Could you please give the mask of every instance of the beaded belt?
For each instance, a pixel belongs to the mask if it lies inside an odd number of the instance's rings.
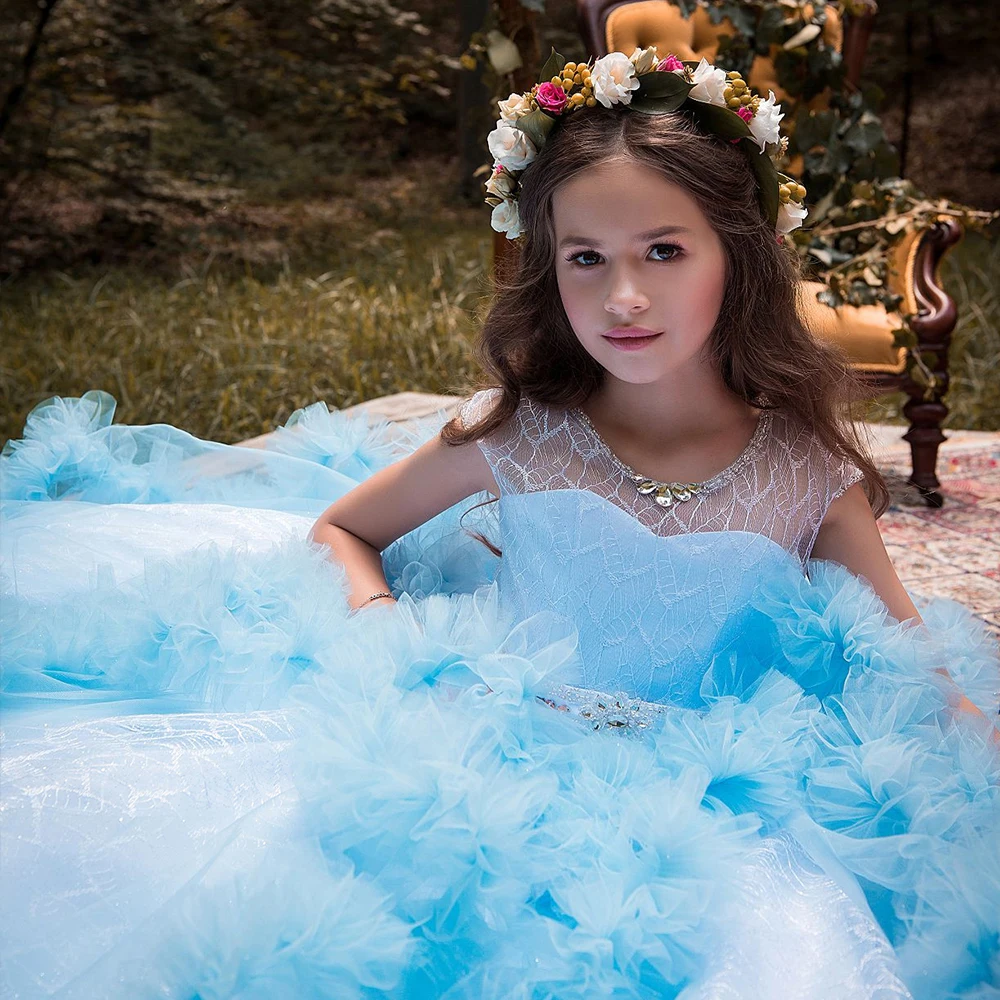
[[[677,709],[671,706],[632,697],[623,692],[611,694],[591,689],[561,685],[552,689],[547,697],[536,695],[537,700],[557,710],[565,711],[586,721],[593,730],[611,729],[623,735],[637,735],[649,728],[662,716]]]

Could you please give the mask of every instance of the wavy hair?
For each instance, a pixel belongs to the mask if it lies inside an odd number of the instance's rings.
[[[555,274],[556,245],[552,204],[555,191],[579,172],[605,161],[624,158],[652,168],[693,197],[718,235],[725,251],[726,275],[722,304],[707,346],[727,388],[755,408],[783,411],[810,427],[831,453],[854,463],[863,472],[865,492],[877,518],[889,506],[888,490],[851,418],[854,406],[868,394],[839,349],[816,338],[804,327],[797,304],[798,259],[794,251],[779,243],[760,206],[755,176],[742,148],[705,132],[684,112],[654,115],[597,107],[561,120],[522,177],[518,205],[523,233],[512,279],[497,282],[496,293],[473,351],[484,373],[481,387],[497,387],[502,391],[494,407],[479,420],[465,427],[456,415],[442,427],[442,440],[455,445],[482,438],[502,425],[515,412],[521,397],[562,407],[581,406],[602,383],[605,369],[580,345],[563,307]],[[472,533],[498,555],[502,552],[481,535]]]

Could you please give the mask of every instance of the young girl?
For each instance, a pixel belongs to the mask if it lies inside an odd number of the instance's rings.
[[[855,388],[840,358],[811,339],[796,315],[791,259],[774,235],[800,218],[801,191],[761,162],[777,145],[778,108],[732,77],[639,49],[579,67],[549,60],[536,89],[508,99],[490,143],[498,164],[489,186],[495,226],[523,239],[516,276],[497,296],[478,349],[490,381],[423,443],[392,450],[385,427],[310,407],[263,453],[197,441],[171,427],[113,427],[107,395],[53,401],[32,413],[23,439],[5,450],[4,987],[9,996],[845,998],[984,997],[1000,987],[1000,757],[996,749],[998,650],[980,623],[953,601],[911,599],[894,573],[875,524],[888,499],[879,475],[841,414]],[[476,510],[483,532],[465,532],[459,517]]]

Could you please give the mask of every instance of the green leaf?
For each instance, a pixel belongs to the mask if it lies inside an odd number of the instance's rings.
[[[540,109],[538,109],[516,119],[512,125],[524,132],[539,151],[543,147],[549,133],[556,124],[556,119]]]
[[[707,129],[715,135],[724,139],[739,139],[752,137],[752,133],[747,123],[735,112],[727,108],[695,100],[691,102],[690,109],[703,125]]]
[[[837,116],[834,111],[828,110],[817,112],[803,110],[799,112],[794,131],[795,141],[798,150],[804,153],[816,146],[828,144],[837,122]]]
[[[555,51],[554,46],[539,73],[538,83],[542,83],[550,81],[552,77],[560,74],[565,65],[566,61],[564,57]]]
[[[673,97],[655,98],[633,98],[629,106],[630,110],[636,111],[647,114],[661,114],[676,111],[684,104],[688,95],[684,93]]]
[[[654,71],[638,76],[639,87],[633,96],[633,102],[636,97],[647,99],[671,98],[681,95],[682,102],[686,99],[693,85],[688,83],[678,74],[671,72],[664,72]]]
[[[762,151],[755,141],[751,138],[743,140],[743,148],[748,158],[756,177],[761,203],[765,216],[771,225],[776,225],[779,206],[778,183],[778,173],[771,158],[767,153]]]

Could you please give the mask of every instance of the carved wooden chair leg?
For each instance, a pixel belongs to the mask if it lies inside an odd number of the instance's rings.
[[[938,281],[938,270],[943,256],[962,237],[962,226],[953,219],[942,218],[923,234],[919,243],[913,269],[913,290],[918,312],[911,321],[920,354],[933,376],[934,391],[925,399],[925,388],[908,379],[902,385],[910,398],[904,407],[904,413],[911,425],[904,437],[911,445],[913,470],[910,481],[920,492],[930,506],[941,507],[943,499],[939,491],[940,483],[935,471],[938,448],[945,438],[941,428],[949,410],[943,401],[949,382],[949,351],[951,336],[957,321],[957,306]]]
[[[910,398],[903,408],[904,415],[910,422],[910,427],[903,439],[910,443],[912,459],[912,472],[909,482],[916,487],[928,505],[940,508],[943,504],[943,497],[939,490],[940,482],[936,474],[936,466],[939,446],[946,439],[941,428],[948,411],[947,407],[940,399],[924,400],[922,387],[912,386],[917,392],[909,391]]]

